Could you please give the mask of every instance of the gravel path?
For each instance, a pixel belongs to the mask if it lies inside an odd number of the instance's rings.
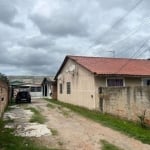
[[[100,150],[101,148],[100,140],[104,139],[109,142],[125,150],[150,150],[150,145],[144,144],[139,141],[122,134],[109,128],[103,126],[90,120],[80,116],[76,114],[65,108],[61,108],[59,105],[54,108],[47,107],[47,102],[42,100],[34,101],[32,104],[40,109],[43,115],[47,117],[47,123],[46,123],[49,128],[53,128],[57,130],[58,131],[58,135],[62,141],[61,141],[65,149],[72,150]]]
[[[71,111],[70,110],[54,104],[50,103],[48,108],[48,102],[42,99],[34,99],[36,100],[32,100],[32,103],[23,105],[18,109],[17,107],[12,110],[10,110],[10,113],[13,113],[17,118],[14,123],[18,126],[23,123],[29,123],[29,120],[31,116],[31,113],[24,109],[28,107],[33,107],[39,110],[43,116],[45,116],[47,120],[45,124],[47,128],[51,131],[52,135],[42,135],[44,136],[38,135],[40,136],[35,137],[35,141],[36,141],[50,148],[56,148],[66,150],[101,150],[101,144],[100,140],[105,140],[123,149],[124,150],[150,150],[150,145],[144,144],[139,141],[122,134],[109,128],[105,127],[102,125],[85,118]],[[12,116],[8,111],[6,116]]]

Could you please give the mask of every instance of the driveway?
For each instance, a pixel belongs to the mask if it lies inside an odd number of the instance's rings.
[[[75,113],[70,110],[46,101],[42,99],[34,99],[31,104],[27,104],[26,107],[33,107],[40,111],[42,115],[46,117],[46,120],[45,124],[52,134],[43,135],[35,138],[40,143],[49,147],[54,147],[59,149],[74,150],[99,150],[101,149],[101,145],[100,140],[105,140],[125,150],[150,150],[150,145],[144,144],[139,141],[122,134],[119,132],[113,130],[95,122],[94,122]],[[21,110],[22,109],[26,108],[21,106]],[[16,109],[14,108],[13,112]]]

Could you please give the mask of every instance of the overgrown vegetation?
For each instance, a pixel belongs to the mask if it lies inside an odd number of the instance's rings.
[[[146,110],[144,110],[142,115],[138,116],[139,120],[140,118],[140,123],[142,128],[146,128],[145,118],[146,112]]]
[[[50,128],[52,135],[54,136],[58,135],[58,131],[56,129],[52,128]]]
[[[16,105],[15,98],[11,98],[9,101],[9,106]]]
[[[58,106],[58,108],[65,117],[69,117],[70,115],[69,111],[63,109],[62,107]]]
[[[28,107],[30,108],[26,108],[32,111],[34,113],[30,120],[30,122],[34,122],[41,123],[41,124],[45,123],[46,120],[44,116],[36,109],[32,107]]]
[[[55,150],[53,149],[49,149],[45,147],[43,147],[32,141],[31,139],[18,136],[16,136],[13,134],[14,130],[12,129],[5,129],[4,127],[5,123],[1,120],[3,119],[0,119],[0,149],[3,150]]]
[[[125,134],[135,138],[143,142],[144,143],[150,144],[150,129],[146,128],[142,128],[139,124],[140,123],[136,123],[129,121],[124,120],[117,117],[112,116],[107,114],[103,114],[98,111],[95,111],[89,110],[83,107],[76,106],[71,104],[65,103],[56,100],[48,99],[44,99],[47,100],[50,102],[66,107],[79,114],[94,121],[98,122],[106,126],[119,131]]]
[[[69,115],[69,111],[65,110],[60,106],[57,107],[58,108],[65,117],[69,117],[70,113]],[[54,104],[50,103],[48,103],[47,106],[48,107],[53,109],[56,108],[56,106]]]
[[[112,144],[111,144],[105,140],[101,140],[100,142],[102,143],[102,150],[123,150],[118,147]]]
[[[56,107],[52,104],[50,103],[48,103],[47,106],[48,107],[53,109],[54,108]]]

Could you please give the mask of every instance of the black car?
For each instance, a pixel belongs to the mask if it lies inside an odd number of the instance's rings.
[[[19,91],[17,94],[16,99],[16,103],[25,102],[31,103],[31,96],[29,92],[27,91]]]

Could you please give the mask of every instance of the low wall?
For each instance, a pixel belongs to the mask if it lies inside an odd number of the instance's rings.
[[[8,84],[3,81],[0,80],[0,117],[1,117],[8,103],[9,98],[9,94],[7,93],[9,93],[9,89]]]
[[[142,116],[144,113],[145,110],[145,117],[146,117],[145,121],[149,124],[150,124],[150,87],[121,87],[117,88],[107,87],[103,87],[102,89],[102,93],[100,96],[103,101],[103,112],[109,113],[123,118],[127,118],[129,120],[135,120],[133,121],[139,120],[139,117],[137,116]]]

